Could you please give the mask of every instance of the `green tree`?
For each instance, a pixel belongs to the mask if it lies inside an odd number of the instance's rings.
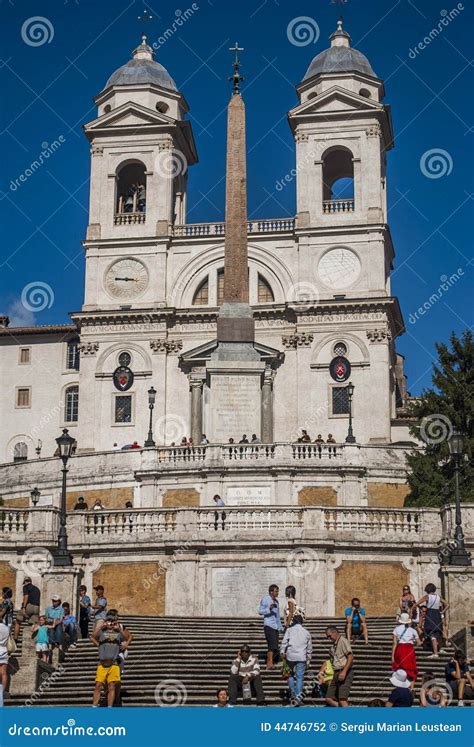
[[[416,419],[410,430],[423,447],[423,451],[412,452],[408,457],[409,474],[408,481],[411,491],[405,502],[407,506],[439,506],[445,500],[454,501],[454,462],[449,453],[448,440],[453,428],[457,428],[464,436],[464,452],[460,465],[461,501],[474,501],[474,463],[473,459],[474,437],[474,346],[472,331],[466,330],[459,338],[453,331],[449,345],[437,343],[438,362],[433,365],[432,388],[426,390],[410,404],[410,414]]]

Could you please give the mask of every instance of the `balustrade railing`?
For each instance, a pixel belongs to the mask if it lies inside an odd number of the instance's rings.
[[[270,532],[303,528],[303,509],[286,507],[278,508],[274,507],[262,508],[244,508],[230,507],[232,508],[206,509],[199,509],[197,513],[197,531],[206,531],[210,530],[219,531],[266,531]]]
[[[423,515],[415,511],[390,509],[338,508],[325,509],[323,520],[323,528],[330,532],[349,532],[374,535],[390,533],[419,535],[422,531],[423,527],[422,521]]]
[[[115,214],[114,219],[114,225],[129,224],[138,224],[145,223],[145,219],[146,215],[144,212],[134,212],[130,213],[119,213]]]
[[[182,237],[221,236],[225,234],[225,222],[216,222],[214,223],[186,224],[176,225],[172,227],[173,236]],[[271,233],[292,232],[295,227],[295,218],[289,218],[256,220],[248,221],[247,226],[248,233],[254,234],[263,233]]]
[[[222,458],[226,461],[251,461],[274,459],[277,448],[275,444],[251,444],[246,444],[224,445],[221,449]]]
[[[79,516],[86,537],[107,535],[110,537],[127,535],[148,534],[159,534],[175,532],[177,525],[177,510],[133,509],[131,510],[107,511],[96,511],[89,513],[83,513]]]
[[[323,200],[323,214],[339,213],[341,212],[345,213],[354,211],[354,199],[336,199],[332,200]]]
[[[199,462],[204,461],[206,454],[206,446],[178,446],[180,447],[171,446],[169,447],[157,447],[158,461],[161,463],[178,463]]]
[[[292,444],[292,458],[296,460],[332,459],[341,458],[343,454],[343,448],[341,444],[325,444],[303,443]]]

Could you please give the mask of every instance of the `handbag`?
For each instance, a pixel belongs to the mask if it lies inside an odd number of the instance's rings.
[[[17,645],[14,639],[11,634],[10,634],[8,638],[7,645],[7,652],[9,655],[14,654],[17,652]]]

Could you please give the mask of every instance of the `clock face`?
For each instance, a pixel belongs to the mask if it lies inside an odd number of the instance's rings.
[[[116,261],[105,274],[104,283],[107,292],[115,298],[122,299],[132,299],[141,295],[146,289],[148,285],[148,273],[144,264],[138,260],[131,258],[127,258]]]
[[[357,280],[360,274],[361,268],[360,260],[354,252],[344,247],[339,247],[330,250],[323,255],[319,263],[318,270],[319,277],[325,285],[334,289],[343,289],[349,287]]]

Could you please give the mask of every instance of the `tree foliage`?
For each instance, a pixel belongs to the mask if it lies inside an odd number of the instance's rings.
[[[437,344],[438,361],[433,365],[432,388],[423,391],[421,396],[411,401],[409,411],[416,420],[410,428],[411,433],[424,448],[408,456],[409,475],[408,480],[411,491],[406,500],[407,506],[439,506],[446,500],[452,502],[455,496],[454,461],[449,452],[448,440],[453,428],[457,428],[464,436],[464,452],[460,464],[460,477],[461,501],[474,501],[474,463],[473,458],[474,436],[474,344],[472,332],[468,329],[458,338],[453,331],[449,344]]]

